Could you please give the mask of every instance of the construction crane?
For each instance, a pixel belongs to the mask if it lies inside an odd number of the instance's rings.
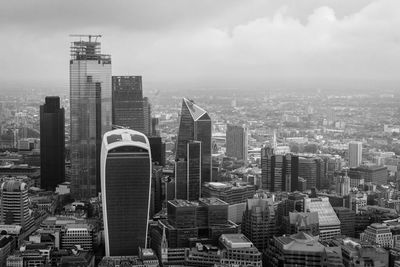
[[[95,38],[95,42],[97,42],[97,38],[102,37],[102,35],[98,35],[86,34],[71,34],[68,36],[73,37],[78,37],[80,38],[84,37],[88,37],[90,43],[93,36]]]

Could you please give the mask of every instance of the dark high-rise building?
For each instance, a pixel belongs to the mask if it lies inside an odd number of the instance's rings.
[[[152,166],[150,145],[146,136],[139,132],[127,129],[118,129],[106,133],[103,139],[101,158],[101,180],[103,211],[106,256],[113,256],[136,255],[139,247],[145,248],[147,244],[147,228],[150,205],[150,197]]]
[[[97,196],[100,191],[100,158],[102,135],[107,131],[111,130],[112,115],[111,108],[111,57],[100,53],[100,42],[92,41],[93,36],[89,36],[89,41],[76,41],[71,44],[70,75],[70,147],[71,169],[71,191],[75,198],[79,199]]]
[[[261,150],[261,164],[262,188],[268,190],[272,192],[285,191],[296,191],[298,186],[299,168],[299,160],[298,156],[293,155],[289,154],[282,155],[274,153],[274,149],[270,147],[263,147]]]
[[[299,166],[298,175],[306,180],[306,187],[307,189],[316,188],[321,189],[322,184],[325,179],[325,163],[322,159],[314,157],[311,158],[299,157]]]
[[[226,155],[229,157],[234,157],[240,160],[244,160],[245,161],[247,160],[248,146],[248,134],[247,129],[245,126],[241,126],[228,124],[227,126],[226,135]]]
[[[41,188],[54,191],[57,185],[65,181],[65,119],[64,108],[60,107],[60,97],[45,97],[45,104],[40,106],[40,152],[41,168]]]
[[[164,142],[163,142],[161,137],[154,136],[148,138],[150,144],[152,157],[152,161],[157,165],[164,166],[165,164],[165,157],[166,147]]]
[[[190,141],[201,141],[201,176],[202,182],[207,182],[211,181],[211,119],[206,111],[188,99],[184,98],[182,102],[182,107],[181,111],[179,129],[177,139],[177,159],[181,158],[186,159],[187,155],[187,148],[186,143]]]
[[[184,199],[192,201],[198,200],[201,195],[201,142],[197,141],[188,141],[187,144],[187,156],[186,160],[180,160],[176,161],[175,168],[175,181],[176,189],[175,187],[176,198],[180,199]]]
[[[113,76],[112,79],[112,111],[113,125],[125,127],[147,134],[145,128],[145,114],[143,97],[142,84],[142,76]]]

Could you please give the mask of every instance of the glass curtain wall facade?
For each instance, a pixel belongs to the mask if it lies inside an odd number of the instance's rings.
[[[182,107],[180,117],[180,121],[177,139],[176,154],[177,160],[187,160],[187,143],[191,141],[201,141],[201,183],[211,181],[211,144],[212,126],[211,119],[206,111],[188,99],[184,98],[182,102]]]
[[[78,199],[82,199],[96,196],[100,189],[100,155],[102,135],[107,131],[111,130],[112,117],[111,104],[111,59],[109,55],[100,54],[100,42],[87,41],[79,41],[71,43],[70,76],[70,111],[71,127],[70,131],[71,167],[71,190],[74,197]]]
[[[146,136],[139,132],[127,129],[118,129],[106,133],[103,139],[101,158],[101,183],[106,256],[123,256],[138,255],[138,247],[144,248],[147,247],[147,227],[150,208],[151,177],[152,169],[150,145]]]

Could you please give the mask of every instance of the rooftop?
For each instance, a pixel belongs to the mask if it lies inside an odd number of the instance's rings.
[[[224,201],[218,198],[213,197],[211,198],[200,198],[199,201],[201,203],[203,203],[207,205],[227,205],[229,204]]]

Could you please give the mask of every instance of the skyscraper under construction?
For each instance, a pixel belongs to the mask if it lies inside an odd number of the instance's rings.
[[[95,196],[100,192],[100,156],[102,135],[111,129],[111,59],[110,55],[101,54],[100,49],[100,42],[96,41],[99,36],[89,35],[76,35],[82,39],[71,43],[70,76],[70,113],[71,127],[70,131],[71,177],[71,191],[75,198],[87,198]],[[88,38],[85,41],[81,38]]]

